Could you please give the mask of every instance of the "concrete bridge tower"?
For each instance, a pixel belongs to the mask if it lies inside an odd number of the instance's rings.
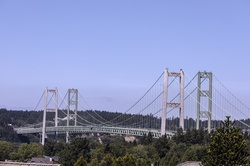
[[[200,127],[200,118],[207,118],[208,120],[208,131],[210,134],[211,130],[211,124],[212,106],[212,72],[198,72],[198,76],[197,93],[197,108],[196,127],[197,131]],[[207,102],[205,103],[203,105],[203,102]],[[204,81],[207,80],[208,78],[208,81]],[[200,107],[202,106],[202,108]],[[201,104],[202,102],[202,105]]]
[[[163,92],[162,107],[162,111],[161,128],[161,135],[164,135],[166,132],[166,120],[167,108],[179,108],[179,119],[180,117],[179,127],[183,128],[184,130],[184,74],[183,70],[180,70],[180,72],[169,72],[167,68],[164,72],[164,83]],[[179,77],[180,93],[180,102],[178,103],[168,102],[167,98],[168,96],[168,78],[171,77]]]
[[[50,89],[46,88],[44,94],[45,92],[44,101],[44,107],[43,120],[42,137],[42,145],[46,144],[45,143],[46,127],[46,113],[49,112],[55,112],[55,117],[54,119],[55,127],[59,126],[58,125],[58,92],[57,88],[53,89]],[[48,100],[49,96],[51,96],[49,102]],[[50,104],[51,101],[55,103],[54,104]],[[52,107],[50,106],[53,105]]]
[[[77,126],[77,118],[78,102],[78,89],[68,89],[68,101],[67,118],[67,127],[70,126],[70,120],[74,120],[74,126]],[[69,140],[69,132],[66,132],[66,142],[70,141]]]

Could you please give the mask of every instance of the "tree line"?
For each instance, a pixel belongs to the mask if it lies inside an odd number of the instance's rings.
[[[176,134],[171,139],[164,135],[158,139],[154,139],[151,133],[138,138],[132,142],[128,142],[121,136],[99,135],[95,137],[84,135],[86,136],[79,135],[68,143],[61,141],[56,141],[48,138],[44,146],[38,143],[24,143],[18,144],[5,141],[0,141],[0,160],[4,160],[6,159],[20,161],[29,161],[32,157],[53,156],[59,156],[59,162],[64,166],[150,166],[153,164],[156,166],[173,166],[186,161],[202,161],[202,164],[206,166],[225,165],[250,165],[250,140],[248,134],[243,134],[239,127],[235,127],[233,122],[231,122],[228,117],[222,124],[222,128],[218,128],[212,133],[208,133],[202,129],[192,129],[185,132],[180,128],[178,130]]]
[[[51,139],[47,139],[44,147],[38,143],[39,139],[35,138],[31,141],[27,143],[23,143],[13,130],[12,125],[17,125],[34,120],[43,112],[16,111],[19,116],[13,114],[14,112],[5,110],[0,110],[0,121],[1,125],[0,136],[0,160],[6,159],[20,161],[29,161],[32,157],[53,156],[59,156],[59,162],[65,166],[79,165],[94,166],[125,166],[130,165],[141,166],[145,166],[153,164],[156,166],[170,166],[187,161],[202,161],[202,165],[250,165],[249,155],[250,145],[250,138],[248,132],[244,132],[237,126],[236,122],[230,122],[229,117],[223,122],[221,122],[221,127],[217,128],[209,134],[202,128],[198,130],[192,128],[185,131],[178,127],[176,134],[171,139],[164,135],[158,139],[154,139],[151,133],[147,135],[142,136],[131,142],[126,142],[123,136],[111,136],[107,134],[103,134],[94,136],[78,134],[73,136],[69,143],[65,143],[60,137],[56,140]],[[23,119],[24,117],[29,119]]]
[[[43,155],[50,156],[59,156],[59,162],[65,166],[70,166],[85,163],[86,166],[133,166],[131,165],[140,166],[145,166],[153,164],[156,165],[175,165],[178,163],[190,160],[201,160],[206,152],[206,147],[208,136],[206,131],[194,129],[190,131],[191,138],[180,130],[171,140],[165,135],[158,139],[154,139],[152,134],[150,133],[131,142],[126,142],[123,136],[116,136],[102,135],[94,137],[90,136],[80,137],[80,136],[73,139],[68,143],[61,141],[56,141],[51,139],[47,139],[45,145],[43,146],[38,143],[24,143],[18,144],[5,141],[0,141],[0,160],[6,160],[27,161],[34,157],[42,157]],[[99,137],[103,141],[99,142]]]
[[[116,112],[112,112],[92,110],[86,110],[84,111],[78,111],[78,116],[84,117],[85,120],[78,118],[78,122],[81,124],[87,121],[91,123],[97,124],[103,124],[100,122],[107,122],[111,121],[111,123],[105,123],[108,124],[115,123],[119,122],[119,125],[126,127],[149,128],[160,129],[161,123],[161,117],[155,117],[151,114],[147,115],[140,115],[124,114]],[[0,109],[0,140],[14,142],[28,142],[27,138],[18,135],[14,132],[13,127],[42,127],[43,111],[18,111],[14,110]],[[166,130],[178,130],[179,118],[177,117],[172,117],[167,119],[166,120]],[[184,122],[184,129],[187,130],[196,128],[196,123],[194,119],[185,117]],[[47,112],[47,126],[54,126],[54,113]],[[212,128],[214,129],[219,126],[220,128],[221,120],[212,120]],[[59,118],[64,118],[67,116],[63,113],[68,112],[65,110],[59,110]],[[40,140],[35,136],[30,134],[29,138],[32,142]],[[207,121],[200,121],[201,127],[206,128]],[[242,124],[236,121],[235,125],[239,126],[242,129],[247,129]],[[242,119],[242,121],[247,124],[250,124],[250,119]],[[60,121],[59,126],[66,125],[66,121]],[[118,118],[129,119],[127,120],[123,120]],[[95,120],[100,118],[100,121]],[[71,122],[73,126],[73,121],[71,121]],[[146,121],[148,123],[142,123]]]

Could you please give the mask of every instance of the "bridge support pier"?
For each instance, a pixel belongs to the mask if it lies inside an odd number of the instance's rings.
[[[197,131],[200,127],[200,118],[207,118],[208,120],[208,129],[207,127],[209,134],[211,131],[211,124],[212,106],[212,73],[210,72],[198,72],[198,76],[197,93],[197,109],[196,126]],[[209,80],[208,85],[203,87],[202,84],[207,78]],[[207,98],[207,103],[203,105],[201,104],[202,102],[202,98]],[[203,111],[201,111],[201,106],[203,107]],[[205,89],[207,90],[204,90]],[[208,108],[205,108],[206,107]]]
[[[57,88],[53,89],[49,89],[47,88],[45,89],[44,106],[43,120],[42,137],[42,145],[46,144],[45,143],[46,127],[46,113],[49,112],[55,112],[55,119],[54,117],[55,123],[55,127],[59,126],[58,125],[58,92]],[[54,101],[54,108],[50,108],[50,101],[53,97],[55,98],[51,101]],[[52,94],[51,99],[48,101],[49,94]]]
[[[175,72],[168,72],[168,70],[167,68],[164,72],[164,80],[163,91],[162,108],[161,128],[161,135],[164,135],[166,132],[166,120],[167,108],[179,108],[179,119],[180,117],[179,127],[183,128],[184,130],[184,73],[181,69],[179,73]],[[168,77],[179,77],[180,93],[180,102],[178,103],[169,102],[167,101],[168,91]]]

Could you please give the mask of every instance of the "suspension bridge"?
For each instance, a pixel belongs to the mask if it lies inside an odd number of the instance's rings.
[[[44,98],[44,106],[42,127],[36,124],[28,127],[14,128],[18,134],[27,134],[38,133],[42,135],[41,143],[45,143],[46,134],[53,133],[57,134],[66,133],[66,142],[69,141],[71,133],[104,133],[128,135],[142,136],[150,132],[156,139],[165,134],[170,137],[174,134],[178,127],[184,130],[191,128],[205,128],[208,132],[221,125],[217,121],[224,120],[226,116],[231,116],[231,120],[236,120],[238,126],[247,130],[250,125],[247,120],[250,117],[249,112],[249,107],[242,102],[214,75],[210,72],[198,72],[195,76],[190,77],[182,70],[175,72],[170,72],[167,68],[156,80],[150,88],[130,107],[122,113],[114,113],[114,117],[104,117],[97,111],[84,111],[84,116],[81,116],[82,112],[79,108],[84,109],[83,104],[79,101],[83,100],[84,105],[88,105],[81,94],[77,89],[69,89],[65,95],[59,103],[57,88],[53,89],[46,88],[39,102]],[[51,125],[48,125],[47,115],[50,111],[55,115]],[[194,118],[195,122],[190,121]]]

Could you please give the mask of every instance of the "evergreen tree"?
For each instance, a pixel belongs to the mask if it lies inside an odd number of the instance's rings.
[[[140,144],[144,145],[148,145],[152,144],[152,143],[154,139],[153,140],[153,135],[150,131],[148,134],[145,134],[141,137],[139,143],[140,141]]]
[[[126,153],[126,148],[123,144],[122,142],[114,142],[116,143],[111,143],[110,146],[110,150],[111,154],[115,157],[124,156]]]
[[[67,166],[72,166],[76,162],[79,157],[83,156],[86,161],[89,162],[90,158],[90,152],[89,141],[85,138],[75,138],[77,139],[73,139],[70,143],[66,144],[65,149],[60,152],[59,155],[59,160],[62,165]]]
[[[184,136],[184,140],[183,141],[187,144],[191,144],[192,143],[191,136],[191,130],[188,128],[186,131],[186,132]]]
[[[88,166],[98,166],[99,164],[98,160],[95,158],[93,159],[92,159]]]
[[[147,136],[147,145],[152,144],[153,140],[153,135],[150,131]]]
[[[101,162],[101,164],[99,165],[104,166],[113,166],[114,165],[113,161],[114,163],[114,158],[113,157],[110,153],[106,155]]]
[[[126,154],[123,158],[123,160],[124,166],[136,166],[137,164],[136,165],[136,160],[134,156],[130,154]]]
[[[177,144],[184,141],[184,133],[182,128],[178,128],[176,134],[172,137],[174,141],[176,141]]]
[[[154,146],[156,149],[160,158],[163,158],[170,149],[170,147],[168,143],[169,139],[168,139],[166,134],[164,135],[155,141]]]
[[[124,164],[123,158],[121,157],[119,157],[115,159],[114,162],[114,166],[123,166]]]
[[[240,128],[234,126],[234,122],[230,122],[230,117],[226,117],[228,118],[223,122],[222,121],[222,126],[221,128],[217,128],[215,133],[211,136],[211,142],[208,148],[207,152],[207,156],[203,159],[202,164],[205,166],[220,166],[225,165],[229,166],[242,165],[247,165],[249,162],[249,154],[247,150],[247,148],[246,139],[245,141],[242,132],[241,134]]]
[[[69,144],[67,144],[64,150],[62,150],[59,154],[59,163],[63,165],[64,166],[72,166],[75,162],[74,157],[73,157],[71,152],[70,149]]]
[[[179,160],[179,159],[176,154],[177,153],[174,153],[170,160],[168,165],[171,166],[176,166]]]
[[[80,156],[83,156],[86,161],[89,161],[90,159],[90,152],[89,141],[85,138],[75,138],[75,140],[74,138],[70,144],[70,151],[74,160],[76,161]]]
[[[201,161],[202,159],[206,154],[207,147],[203,145],[200,145],[196,144],[191,146],[185,151],[185,153],[182,158],[182,162],[189,161]]]
[[[87,163],[83,156],[82,156],[78,158],[74,165],[75,166],[87,166]]]

